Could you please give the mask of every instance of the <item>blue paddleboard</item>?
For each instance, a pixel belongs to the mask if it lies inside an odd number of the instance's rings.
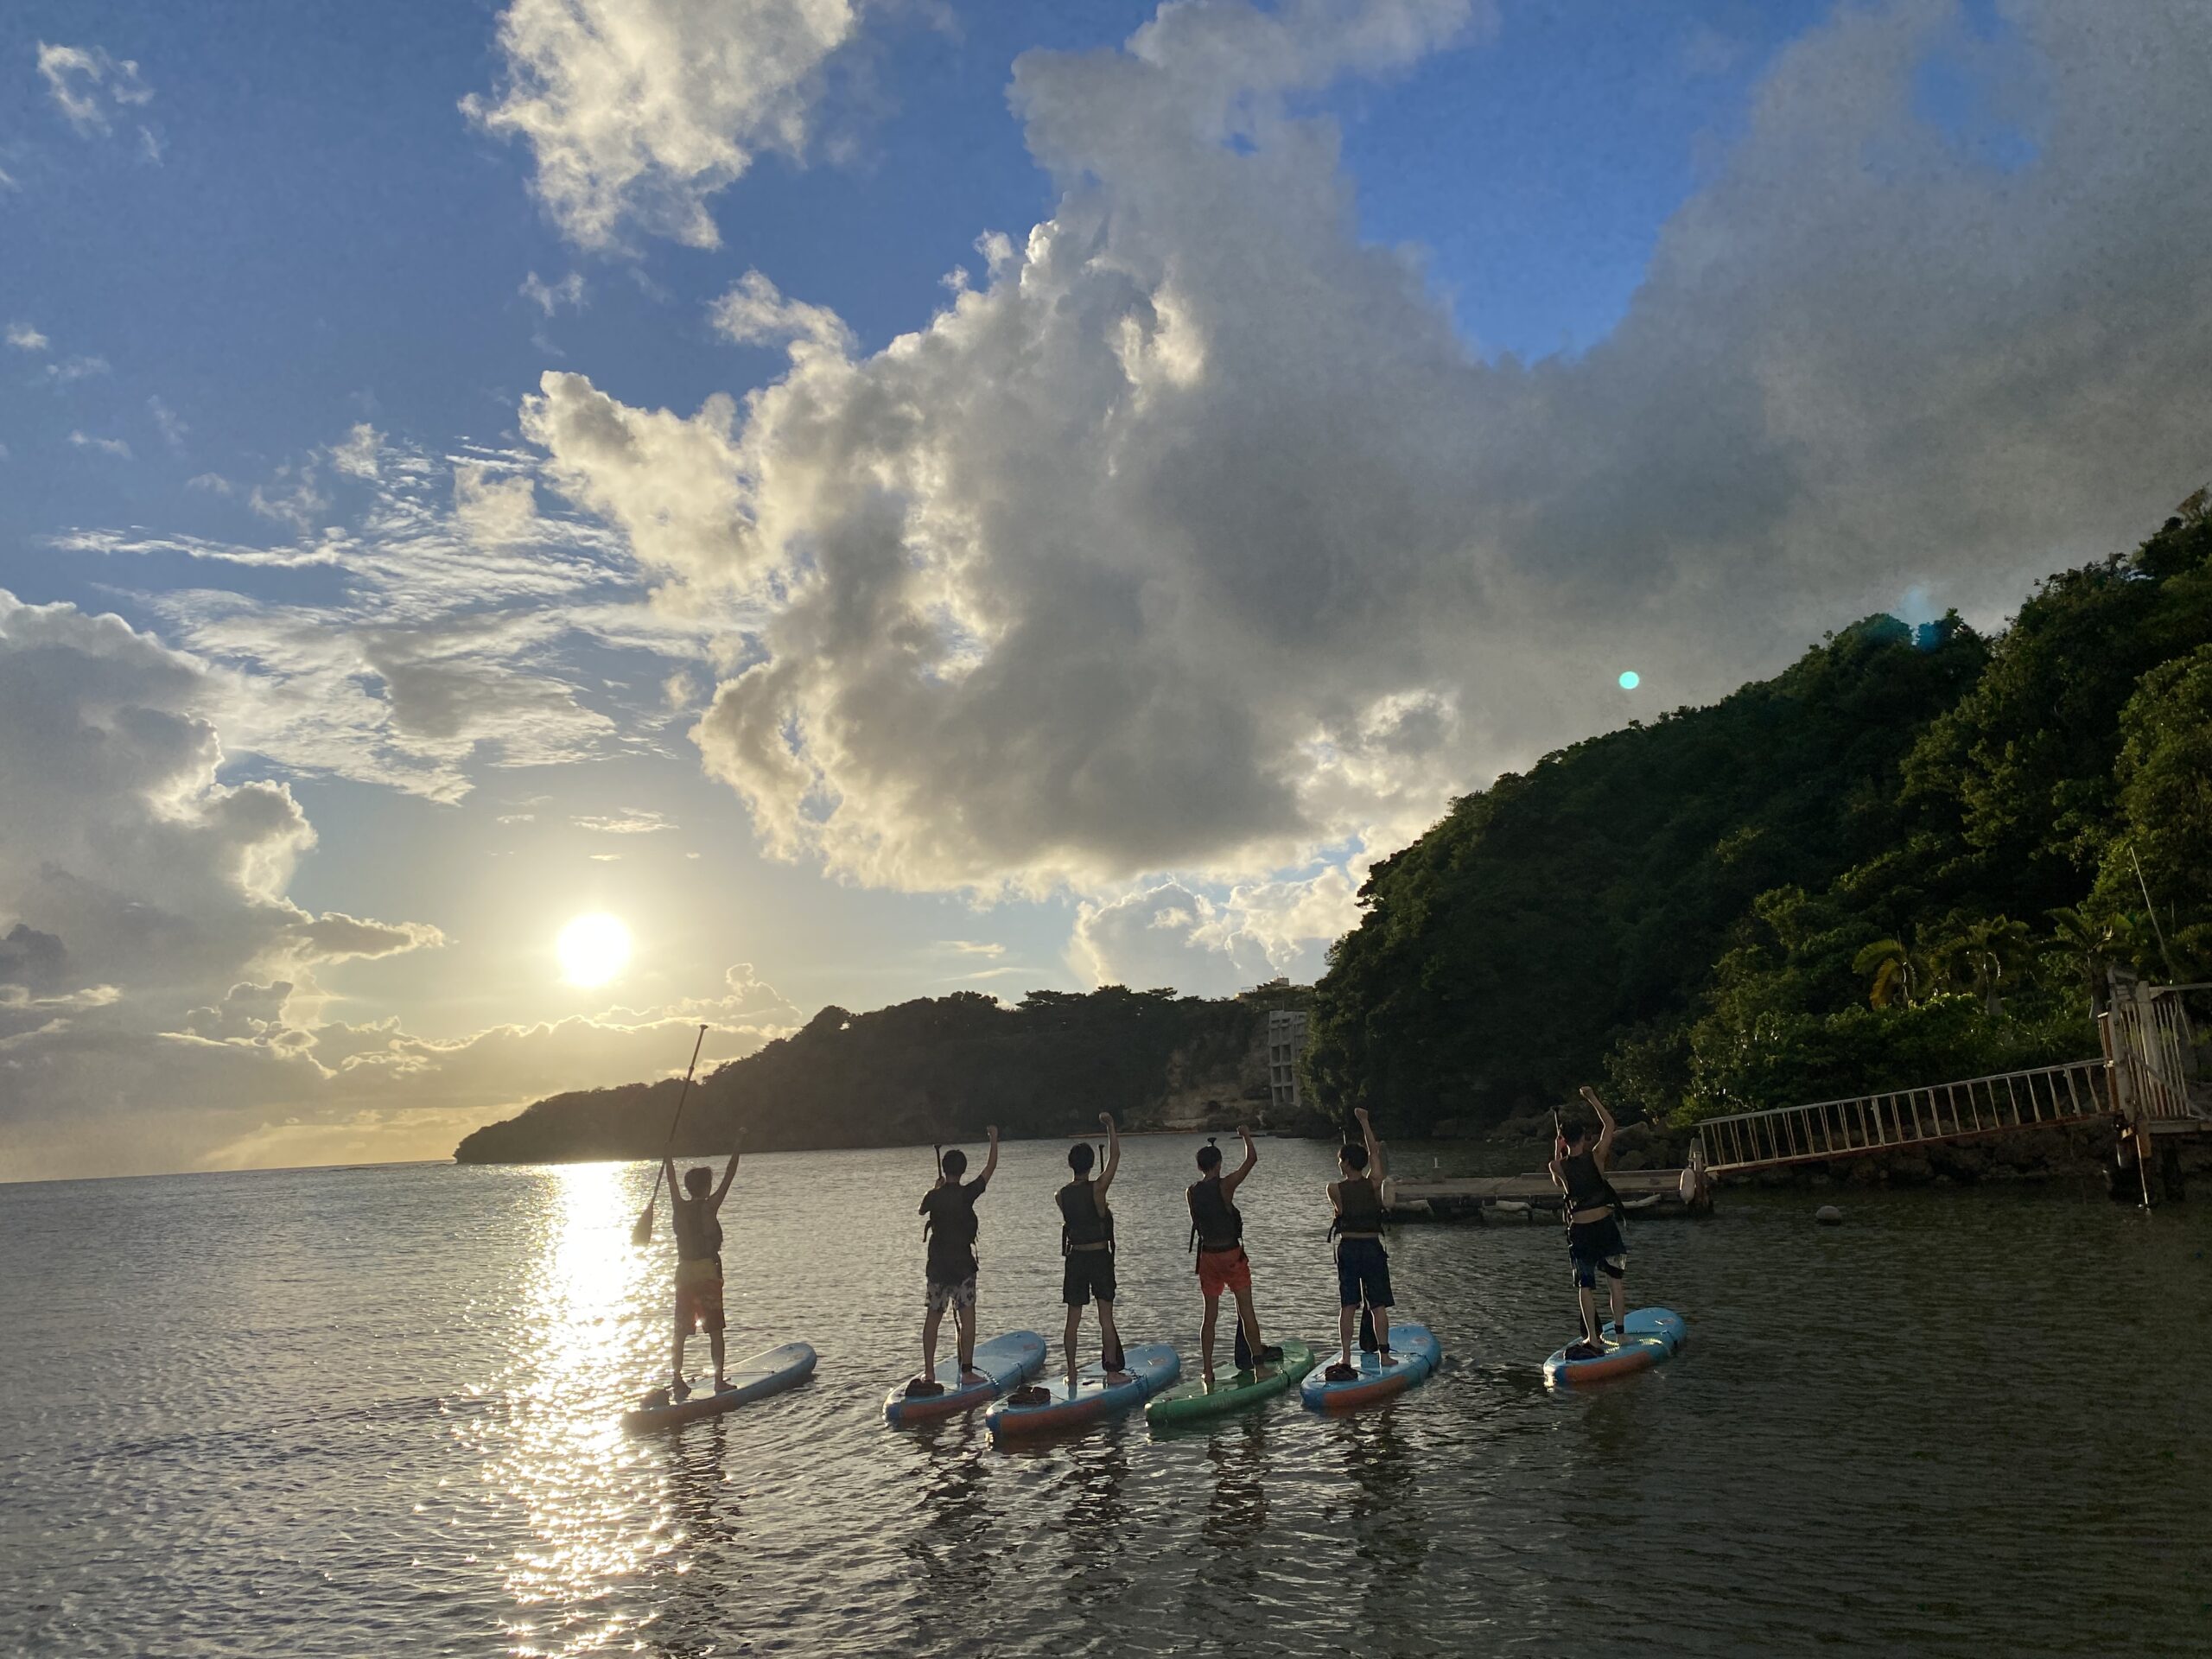
[[[1629,1375],[1651,1367],[1675,1355],[1687,1337],[1686,1323],[1681,1316],[1665,1308],[1648,1307],[1630,1311],[1624,1319],[1624,1333],[1608,1320],[1601,1329],[1607,1350],[1604,1355],[1587,1358],[1570,1358],[1565,1347],[1545,1361],[1544,1374],[1547,1382],[1555,1388],[1567,1388]]]
[[[1358,1376],[1350,1380],[1332,1382],[1326,1376],[1328,1365],[1336,1362],[1336,1350],[1321,1356],[1323,1363],[1307,1374],[1301,1383],[1301,1397],[1307,1408],[1331,1413],[1350,1411],[1391,1399],[1427,1378],[1440,1363],[1440,1344],[1426,1326],[1410,1324],[1390,1326],[1394,1361],[1385,1367],[1378,1354],[1355,1351],[1353,1359]]]
[[[904,1382],[893,1387],[884,1400],[886,1422],[896,1427],[940,1419],[970,1410],[1037,1373],[1042,1368],[1046,1354],[1046,1342],[1034,1332],[1021,1331],[996,1337],[979,1344],[973,1357],[974,1369],[985,1380],[962,1385],[957,1357],[939,1362],[933,1376],[945,1389],[942,1394],[909,1396]]]
[[[774,1348],[729,1366],[727,1374],[729,1388],[696,1393],[685,1401],[645,1406],[624,1414],[623,1427],[634,1432],[671,1427],[723,1413],[742,1404],[795,1387],[811,1375],[817,1362],[816,1351],[806,1343],[793,1343]]]
[[[1180,1374],[1180,1362],[1176,1349],[1166,1344],[1143,1344],[1124,1349],[1125,1370],[1119,1381],[1109,1381],[1100,1362],[1082,1367],[1071,1389],[1064,1376],[1045,1386],[1049,1397],[1039,1404],[1018,1405],[1002,1399],[988,1410],[985,1421],[995,1440],[1037,1434],[1081,1426],[1129,1410],[1173,1383]]]

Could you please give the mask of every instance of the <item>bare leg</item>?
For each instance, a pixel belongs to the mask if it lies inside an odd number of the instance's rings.
[[[714,1373],[717,1389],[725,1382],[727,1375],[724,1331],[718,1328],[709,1332],[710,1347],[714,1363]]]
[[[1351,1363],[1352,1344],[1359,1312],[1357,1305],[1343,1306],[1340,1310],[1340,1330],[1341,1363],[1349,1367]]]
[[[671,1362],[671,1369],[674,1382],[680,1385],[683,1381],[683,1354],[689,1332],[688,1322],[679,1313],[675,1319]]]
[[[1624,1276],[1613,1278],[1611,1286],[1611,1298],[1612,1316],[1617,1335],[1625,1338],[1625,1316],[1627,1306]]]
[[[1127,1375],[1121,1366],[1126,1357],[1123,1351],[1114,1315],[1113,1305],[1109,1300],[1099,1300],[1096,1304],[1102,1333],[1102,1357],[1114,1362],[1116,1375]]]
[[[1067,1381],[1071,1390],[1076,1384],[1078,1364],[1078,1344],[1082,1311],[1081,1306],[1071,1305],[1067,1308],[1065,1324],[1064,1340]]]
[[[956,1328],[957,1355],[962,1379],[965,1382],[973,1373],[973,1364],[976,1343],[976,1310],[972,1305],[967,1307],[956,1309]]]
[[[1219,1302],[1218,1296],[1206,1296],[1201,1336],[1202,1374],[1210,1383],[1215,1376],[1213,1357]]]
[[[934,1378],[938,1344],[943,1313],[943,1308],[932,1306],[926,1312],[922,1338],[925,1363],[922,1374],[925,1377]]]
[[[1261,1363],[1264,1349],[1252,1292],[1247,1287],[1235,1291],[1240,1320],[1255,1367]]]
[[[1391,1354],[1390,1340],[1393,1306],[1387,1304],[1377,1306],[1370,1304],[1370,1309],[1373,1322],[1378,1353],[1385,1355]]]
[[[1593,1344],[1599,1340],[1600,1332],[1596,1309],[1594,1288],[1578,1287],[1579,1306],[1583,1326],[1587,1339]]]

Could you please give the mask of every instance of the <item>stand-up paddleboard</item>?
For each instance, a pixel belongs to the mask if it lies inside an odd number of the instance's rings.
[[[695,1394],[684,1401],[642,1407],[624,1414],[622,1427],[634,1432],[675,1427],[728,1411],[740,1405],[795,1387],[811,1375],[817,1362],[816,1351],[803,1341],[779,1346],[729,1366],[726,1375],[731,1387]]]
[[[1605,1355],[1588,1358],[1569,1358],[1567,1348],[1560,1351],[1545,1361],[1544,1374],[1547,1382],[1555,1388],[1567,1388],[1627,1375],[1649,1368],[1673,1356],[1686,1338],[1686,1324],[1680,1315],[1664,1308],[1649,1307],[1630,1311],[1624,1319],[1625,1335],[1608,1320],[1602,1328],[1607,1348]]]
[[[941,1419],[970,1410],[1037,1373],[1042,1368],[1047,1351],[1044,1338],[1033,1332],[1022,1331],[995,1337],[978,1345],[973,1356],[974,1370],[985,1380],[962,1385],[957,1357],[939,1362],[933,1375],[944,1388],[942,1394],[910,1395],[904,1382],[893,1387],[884,1399],[885,1419],[894,1427]]]
[[[1202,1421],[1255,1407],[1288,1391],[1315,1366],[1316,1357],[1311,1345],[1301,1341],[1287,1340],[1281,1344],[1283,1357],[1238,1371],[1210,1385],[1202,1377],[1180,1383],[1152,1399],[1146,1407],[1147,1420],[1154,1427],[1167,1427]]]
[[[1377,1353],[1356,1351],[1354,1357],[1357,1377],[1339,1382],[1328,1380],[1326,1371],[1334,1357],[1327,1353],[1319,1357],[1323,1363],[1306,1376],[1301,1385],[1302,1402],[1308,1408],[1332,1413],[1347,1411],[1384,1402],[1418,1384],[1433,1372],[1442,1357],[1438,1340],[1427,1327],[1418,1325],[1392,1325],[1389,1337],[1394,1351],[1393,1362],[1385,1367]]]
[[[1040,1434],[1084,1425],[1129,1410],[1174,1382],[1181,1371],[1179,1357],[1172,1344],[1146,1344],[1126,1348],[1121,1380],[1109,1382],[1100,1361],[1082,1367],[1072,1389],[1064,1376],[1045,1386],[1046,1399],[1041,1403],[1016,1405],[1009,1397],[995,1403],[986,1414],[986,1423],[995,1440]]]

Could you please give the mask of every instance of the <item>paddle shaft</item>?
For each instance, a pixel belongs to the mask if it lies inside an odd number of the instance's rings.
[[[651,1217],[657,1205],[658,1195],[664,1176],[668,1159],[672,1150],[677,1130],[700,1052],[709,1027],[703,1023],[700,1027],[693,1055],[685,1076],[665,1144],[660,1168],[656,1172],[655,1185],[645,1211],[646,1217]]]

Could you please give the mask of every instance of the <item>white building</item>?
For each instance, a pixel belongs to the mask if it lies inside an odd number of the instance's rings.
[[[1300,1101],[1297,1064],[1306,1040],[1308,1015],[1300,1010],[1273,1010],[1268,1014],[1268,1044],[1271,1110],[1278,1122],[1297,1112]]]

